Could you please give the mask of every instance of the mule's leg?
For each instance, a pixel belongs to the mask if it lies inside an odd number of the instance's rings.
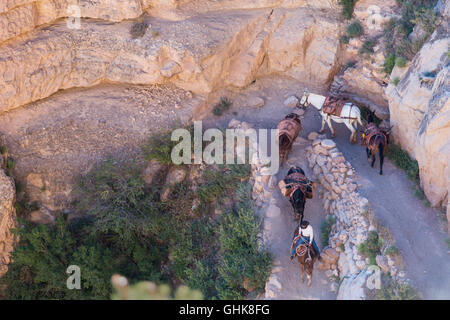
[[[383,147],[384,146],[380,145],[380,150],[379,154],[380,160],[380,175],[384,174],[383,173],[383,168],[384,156]]]
[[[370,162],[370,158],[371,154],[369,148],[366,147],[366,152],[367,158]]]
[[[335,133],[333,128],[332,125],[331,121],[331,117],[328,117],[327,120],[328,127],[329,127],[332,134],[332,137],[335,137]]]
[[[350,139],[350,143],[356,143],[356,131],[352,123],[356,122],[355,121],[345,120],[344,123],[351,132]]]
[[[300,264],[301,279],[302,284],[304,281],[304,266],[301,262]]]
[[[323,134],[325,131],[325,124],[326,122],[325,115],[322,115],[322,121],[321,128],[319,132],[319,133]]]
[[[311,269],[311,273],[310,275],[307,271],[307,275],[308,281],[307,286],[310,287],[312,283],[312,271]]]
[[[376,159],[376,157],[373,153],[372,155],[372,159],[371,166],[373,169],[374,165]]]

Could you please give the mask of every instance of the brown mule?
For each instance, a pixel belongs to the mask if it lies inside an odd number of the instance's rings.
[[[297,137],[302,129],[301,121],[298,115],[294,113],[290,113],[276,126],[279,131],[279,145],[280,163],[281,166],[287,158],[290,151],[292,147],[294,141]]]
[[[304,244],[302,244],[297,247],[295,254],[297,258],[300,265],[301,278],[302,284],[304,281],[304,274],[305,270],[308,280],[307,286],[310,287],[312,283],[312,279],[313,271],[314,264],[317,259],[317,256],[311,246]],[[298,236],[298,226],[294,231],[293,239]],[[291,246],[291,253],[296,243],[293,241]]]
[[[362,133],[361,145],[366,147],[366,155],[369,160],[371,156],[371,165],[373,168],[376,158],[376,154],[379,153],[380,161],[380,175],[384,174],[383,173],[383,167],[384,157],[386,146],[389,142],[390,129],[383,129],[378,127],[373,121],[373,115],[369,114],[368,123],[365,127]]]

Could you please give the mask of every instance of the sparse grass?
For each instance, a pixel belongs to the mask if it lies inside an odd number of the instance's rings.
[[[386,150],[386,156],[394,162],[396,166],[405,171],[410,179],[419,185],[420,179],[418,162],[410,157],[408,153],[402,149],[399,145],[392,143],[391,142],[389,146]]]
[[[226,97],[221,97],[220,100],[220,102],[215,105],[213,109],[213,114],[217,116],[221,116],[224,112],[228,110],[232,104],[232,101],[230,100]]]
[[[386,249],[385,253],[386,255],[395,256],[399,254],[399,250],[396,246],[392,245]]]
[[[361,47],[358,51],[359,55],[369,55],[373,53],[374,53],[374,48],[377,42],[377,40],[373,38],[370,38],[365,40]]]
[[[400,81],[399,77],[395,77],[392,81],[393,85],[396,86],[397,86]]]
[[[349,20],[352,18],[354,7],[356,3],[359,0],[340,0],[339,3],[342,7],[342,14],[345,19]]]
[[[361,24],[359,20],[355,20],[355,21],[348,25],[346,29],[346,34],[348,37],[349,38],[356,38],[361,36],[364,32],[363,26]]]
[[[382,277],[382,288],[378,291],[376,295],[376,299],[381,300],[419,300],[420,298],[416,290],[410,285],[406,283],[400,283],[392,279],[391,275],[386,275]]]
[[[336,222],[336,218],[334,216],[330,216],[322,222],[321,227],[321,238],[322,246],[324,247],[329,245],[329,236],[331,232],[333,226]]]
[[[1,145],[0,148],[0,154],[3,155],[6,153],[7,149],[5,146]]]
[[[370,231],[366,240],[358,246],[358,252],[369,259],[371,265],[375,265],[376,263],[376,255],[380,253],[380,251],[382,244],[382,239],[381,239],[376,231]]]
[[[402,68],[406,67],[407,63],[406,59],[405,58],[400,56],[401,57],[396,57],[395,63],[398,67]]]
[[[132,29],[131,27],[130,33],[133,39],[142,38],[145,34],[148,27],[148,24],[145,22],[138,22],[134,24],[133,23]]]

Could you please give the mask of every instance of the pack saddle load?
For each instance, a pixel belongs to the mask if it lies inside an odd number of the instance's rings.
[[[329,96],[325,99],[324,105],[323,103],[322,109],[323,113],[330,115],[341,117],[341,113],[343,108],[345,104],[349,102],[346,98],[340,98]]]
[[[300,189],[307,199],[313,199],[315,188],[315,183],[307,178],[305,175],[298,172],[294,172],[284,178],[279,183],[279,187],[282,194],[286,197],[290,198],[297,189]]]
[[[289,153],[292,147],[293,143],[299,134],[302,129],[301,121],[298,115],[294,113],[290,113],[277,125],[279,141],[279,145],[280,161],[281,165],[286,160]]]
[[[385,138],[385,143],[387,143],[387,135],[388,129],[383,129],[378,127],[375,123],[372,122],[367,124],[363,130],[362,135],[361,145],[364,146],[371,147],[373,138],[377,135],[381,135]]]

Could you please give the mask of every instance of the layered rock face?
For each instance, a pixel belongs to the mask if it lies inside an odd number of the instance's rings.
[[[438,27],[413,60],[410,67],[401,78],[397,86],[389,85],[387,92],[389,99],[389,106],[394,139],[419,162],[421,183],[427,197],[433,206],[447,205],[450,186],[450,103],[449,57],[448,52],[450,44],[449,31],[449,25],[448,21]]]
[[[65,22],[60,22],[0,47],[0,113],[46,97],[61,89],[92,86],[104,81],[138,84],[162,84],[169,81],[184,89],[200,94],[210,93],[221,86],[228,85],[239,87],[247,86],[258,75],[274,73],[285,73],[303,80],[307,79],[315,83],[330,82],[338,68],[339,42],[335,31],[340,22],[328,12],[323,13],[303,8],[288,10],[260,10],[202,15],[180,21],[165,21],[146,19],[152,26],[153,32],[148,32],[142,39],[132,39],[129,32],[133,22],[110,24],[99,23],[83,20],[80,29],[68,29]]]
[[[14,204],[15,200],[15,188],[13,180],[5,174],[1,168],[0,171],[0,277],[7,272],[7,265],[10,260],[9,255],[13,248],[13,235],[11,234],[11,230],[15,225],[15,221],[16,221]]]
[[[357,103],[368,107],[375,112],[379,118],[386,119],[389,117],[388,101],[385,92],[388,80],[382,70],[385,59],[385,55],[382,40],[384,24],[397,14],[398,7],[395,0],[360,0],[355,3],[354,12],[355,19],[359,20],[364,30],[364,35],[360,38],[355,38],[351,39],[345,48],[345,53],[344,60],[352,65],[341,72],[335,79],[331,89],[338,94],[343,94],[349,97]],[[363,45],[365,41],[374,41],[373,53],[368,54],[361,54],[360,49]]]

